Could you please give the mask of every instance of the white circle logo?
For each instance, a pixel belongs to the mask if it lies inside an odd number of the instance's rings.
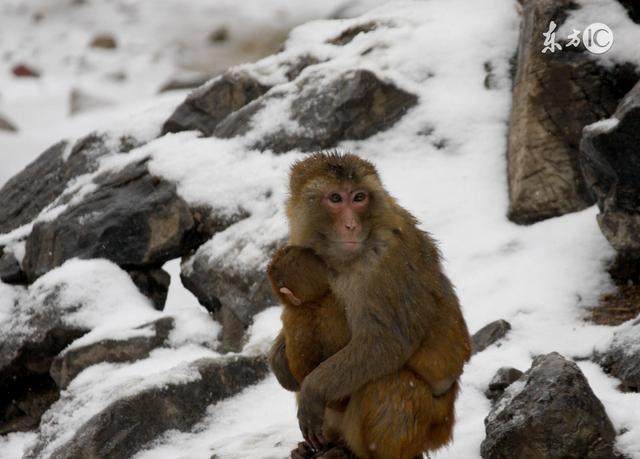
[[[594,54],[602,54],[608,51],[612,47],[614,40],[613,32],[606,24],[600,23],[593,23],[584,29],[582,36],[584,46],[585,46],[588,51]]]

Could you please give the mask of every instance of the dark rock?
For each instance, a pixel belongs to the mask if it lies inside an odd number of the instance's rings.
[[[274,303],[269,282],[264,269],[246,269],[224,265],[221,260],[210,260],[207,256],[195,254],[189,267],[183,267],[181,278],[184,286],[196,296],[198,300],[222,326],[222,334],[220,338],[223,351],[239,351],[242,346],[247,328],[252,322],[253,316]]]
[[[619,0],[620,3],[627,9],[629,17],[636,23],[640,23],[640,5],[637,0]]]
[[[336,45],[343,46],[349,43],[358,35],[362,33],[366,33],[370,32],[374,30],[378,27],[378,22],[371,21],[363,24],[359,24],[355,26],[349,28],[345,30],[338,36],[328,41],[328,43]]]
[[[135,337],[124,340],[109,339],[79,347],[74,348],[62,353],[53,360],[50,369],[50,375],[60,389],[65,389],[74,378],[82,371],[90,366],[103,362],[119,363],[124,362],[131,362],[146,358],[152,350],[163,346],[173,328],[174,322],[172,318],[168,317],[143,325],[137,329],[152,328],[155,335]]]
[[[12,74],[17,77],[25,77],[36,78],[40,77],[40,72],[39,72],[30,66],[26,64],[16,64],[12,69]]]
[[[103,137],[96,134],[91,134],[77,141],[74,145],[66,162],[63,156],[69,144],[65,141],[55,144],[44,152],[23,170],[8,181],[0,191],[0,233],[7,233],[31,221],[48,205],[55,201],[65,189],[70,180],[83,174],[94,171],[97,167],[99,158],[109,152]]]
[[[10,432],[30,430],[37,427],[42,415],[59,396],[59,390],[49,374],[49,369],[55,356],[68,345],[87,331],[65,325],[46,311],[32,319],[35,332],[25,340],[6,338],[0,343],[0,409],[0,435]]]
[[[203,359],[193,364],[202,378],[184,384],[167,384],[161,387],[152,388],[114,402],[84,424],[67,443],[60,447],[48,457],[54,458],[77,459],[91,457],[132,457],[146,445],[168,430],[187,431],[204,416],[209,405],[236,394],[246,387],[256,383],[268,374],[268,365],[265,357],[234,357],[226,360]],[[46,441],[42,440],[24,456],[30,458],[37,458],[46,445]]]
[[[367,70],[348,71],[326,83],[322,79],[312,75],[307,77],[297,84],[297,93],[291,102],[290,118],[301,127],[294,132],[282,130],[267,135],[254,147],[261,150],[270,149],[276,152],[284,152],[294,149],[305,151],[314,151],[333,147],[343,140],[360,140],[391,127],[413,106],[417,103],[417,97],[379,79],[371,72]],[[267,105],[270,99],[284,97],[280,91],[271,92],[227,117],[215,130],[215,135],[224,138],[232,137],[246,133],[254,115]]]
[[[576,4],[571,0],[525,0],[523,4],[523,15],[518,52],[518,60],[508,138],[508,177],[510,202],[508,217],[516,223],[527,224],[586,208],[594,202],[583,180],[579,165],[579,145],[583,127],[612,114],[618,102],[631,88],[640,77],[637,69],[631,64],[619,65],[608,68],[600,67],[586,50],[565,47],[562,51],[542,53],[542,33],[547,31],[551,20],[555,21],[559,28],[566,18],[568,10]]]
[[[300,74],[306,68],[319,63],[320,61],[315,57],[306,53],[305,55],[299,56],[295,61],[287,63],[288,69],[285,73],[285,75],[289,81],[295,80]]]
[[[496,400],[504,393],[505,389],[522,376],[523,372],[517,369],[510,367],[501,367],[495,374],[490,382],[487,390],[484,394],[491,400]]]
[[[229,31],[227,27],[223,26],[217,28],[210,33],[208,37],[208,42],[215,44],[219,44],[228,41],[229,37]]]
[[[640,392],[640,319],[637,319],[631,326],[616,333],[610,347],[605,352],[594,354],[594,360],[600,364],[606,372],[617,378],[621,381],[621,389],[624,391]]]
[[[556,352],[535,358],[531,368],[515,383],[508,388],[485,419],[486,437],[481,446],[481,454],[484,459],[503,458],[617,458],[614,448],[615,432],[602,404],[595,396],[583,374],[575,363],[567,360]]]
[[[248,74],[241,71],[229,71],[214,80],[192,92],[163,125],[162,134],[170,132],[178,132],[188,130],[199,130],[207,136],[211,135],[217,126],[226,116],[266,93],[269,87],[262,84]]]
[[[625,96],[612,118],[592,125],[585,128],[581,146],[581,163],[587,184],[596,197],[600,212],[597,218],[600,228],[607,239],[616,250],[624,256],[640,257],[640,150],[638,146],[640,141],[640,82]]]
[[[11,252],[4,252],[0,248],[0,280],[5,283],[10,284],[22,284],[26,282],[26,277],[20,266],[19,262]]]
[[[472,341],[472,354],[480,352],[505,337],[511,327],[510,323],[504,320],[497,320],[488,324],[472,335],[471,339]]]
[[[133,270],[128,271],[134,283],[142,293],[150,299],[157,310],[162,310],[165,304],[171,279],[169,274],[161,268]]]
[[[71,205],[54,220],[36,223],[26,242],[26,252],[23,262],[23,268],[30,280],[34,279],[74,257],[85,259],[96,258],[106,258],[126,268],[158,266],[166,261],[187,254],[200,243],[194,230],[194,221],[186,204],[176,193],[175,185],[150,175],[144,160],[128,166],[119,172],[104,174],[95,179],[98,188],[84,197],[79,203]]]
[[[112,35],[108,34],[101,34],[94,37],[89,46],[93,48],[107,49],[109,50],[117,48],[117,41]]]
[[[3,116],[0,113],[0,131],[17,132],[17,129],[14,124],[9,121]]]

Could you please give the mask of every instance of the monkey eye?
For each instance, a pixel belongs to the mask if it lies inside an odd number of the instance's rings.
[[[340,194],[338,193],[331,193],[328,198],[332,203],[338,203],[342,201],[342,198]]]
[[[353,199],[354,202],[360,202],[365,200],[366,198],[366,193],[361,191],[356,193]]]

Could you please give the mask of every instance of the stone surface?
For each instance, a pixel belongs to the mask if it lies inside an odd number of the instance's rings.
[[[60,389],[65,389],[69,384],[81,371],[90,366],[103,362],[119,363],[130,362],[148,357],[149,353],[156,348],[163,346],[173,327],[174,322],[172,318],[166,317],[149,324],[142,325],[137,329],[150,329],[154,332],[152,336],[144,336],[134,337],[124,340],[109,339],[79,347],[75,347],[60,354],[53,361],[50,368],[50,375]]]
[[[356,25],[345,30],[338,36],[328,41],[329,43],[340,46],[343,46],[351,42],[357,35],[367,33],[375,30],[378,26],[377,22],[372,21]]]
[[[523,372],[517,369],[510,367],[501,367],[493,377],[489,384],[485,394],[489,399],[495,401],[504,393],[505,389],[522,376]]]
[[[9,121],[6,117],[1,114],[0,115],[0,131],[17,132],[17,129],[15,125]]]
[[[270,285],[267,278],[265,269],[248,269],[226,265],[220,260],[211,260],[205,255],[196,253],[186,269],[183,265],[181,276],[184,286],[194,294],[198,300],[222,326],[222,334],[220,338],[223,351],[239,351],[242,346],[247,328],[253,322],[253,316],[274,303]]]
[[[632,324],[621,330],[616,333],[609,348],[605,351],[594,355],[594,360],[600,364],[606,372],[619,379],[621,383],[620,388],[625,391],[640,392],[640,319],[636,319]]]
[[[497,320],[490,323],[483,327],[471,336],[472,346],[472,354],[480,352],[505,337],[511,327],[510,323],[504,320]]]
[[[597,218],[600,228],[607,239],[616,250],[624,256],[640,257],[640,82],[627,94],[618,107],[613,118],[595,123],[585,129],[581,144],[581,163],[586,182],[596,197],[600,212]]]
[[[198,130],[208,136],[212,134],[218,124],[227,116],[267,92],[269,87],[262,84],[245,72],[239,71],[229,71],[192,92],[163,125],[162,133],[175,132],[190,130]]]
[[[134,283],[142,293],[150,299],[157,310],[161,310],[164,308],[171,279],[169,274],[161,268],[153,268],[149,269],[130,270],[128,271]]]
[[[523,19],[521,27],[512,109],[509,125],[508,148],[509,218],[516,223],[527,224],[586,208],[594,202],[583,181],[578,162],[579,145],[583,127],[612,114],[618,102],[631,88],[640,76],[633,65],[618,65],[609,69],[598,66],[588,52],[575,48],[565,48],[561,51],[542,53],[542,33],[547,31],[550,21],[554,20],[560,27],[573,4],[571,0],[527,0],[523,2]]]
[[[201,374],[199,379],[181,384],[167,384],[160,387],[148,389],[131,396],[116,401],[94,416],[81,427],[72,438],[48,457],[54,458],[77,459],[105,457],[132,457],[146,445],[167,431],[173,429],[186,431],[201,419],[207,411],[208,406],[223,399],[234,395],[246,387],[259,381],[268,374],[268,366],[265,357],[234,357],[225,360],[203,359],[192,365]],[[24,456],[28,458],[36,458],[46,445],[46,439],[40,438],[36,445]]]
[[[20,266],[18,261],[13,254],[9,252],[4,252],[0,247],[0,280],[5,283],[10,284],[21,284],[26,282],[26,277]]]
[[[601,402],[597,399],[584,376],[576,364],[555,353],[535,357],[531,368],[516,382],[509,387],[485,419],[486,437],[481,446],[481,454],[484,459],[505,458],[571,458],[580,459],[617,457],[613,448],[616,433]]]
[[[367,70],[347,71],[328,80],[318,75],[309,75],[296,83],[296,93],[291,97],[290,118],[300,127],[293,132],[282,129],[267,134],[253,147],[262,150],[269,149],[279,153],[295,149],[306,151],[314,151],[333,147],[343,140],[355,140],[364,139],[393,125],[417,102],[416,96],[377,78],[375,74]],[[282,98],[286,95],[277,91],[272,91],[229,116],[217,126],[214,134],[219,137],[227,138],[246,134],[251,125],[251,120],[265,107],[276,99]]]
[[[65,142],[59,142],[48,149],[19,173],[9,180],[0,190],[0,233],[6,233],[33,220],[44,208],[60,196],[71,179],[92,171],[97,168],[97,160],[108,152],[104,138],[94,133],[79,140],[71,147]],[[64,156],[68,146],[71,150],[66,162]]]
[[[174,185],[150,175],[144,160],[128,166],[119,172],[104,174],[95,179],[97,189],[85,196],[79,203],[71,205],[54,220],[37,223],[26,241],[26,252],[22,267],[31,281],[72,257],[85,258],[106,258],[124,267],[157,266],[168,260],[184,255],[199,243],[194,227],[194,221],[187,205],[176,193]]]

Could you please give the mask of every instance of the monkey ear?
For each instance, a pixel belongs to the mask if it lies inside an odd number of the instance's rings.
[[[291,290],[286,287],[283,287],[278,290],[282,293],[288,298],[290,302],[297,306],[299,306],[303,302],[295,296]]]

